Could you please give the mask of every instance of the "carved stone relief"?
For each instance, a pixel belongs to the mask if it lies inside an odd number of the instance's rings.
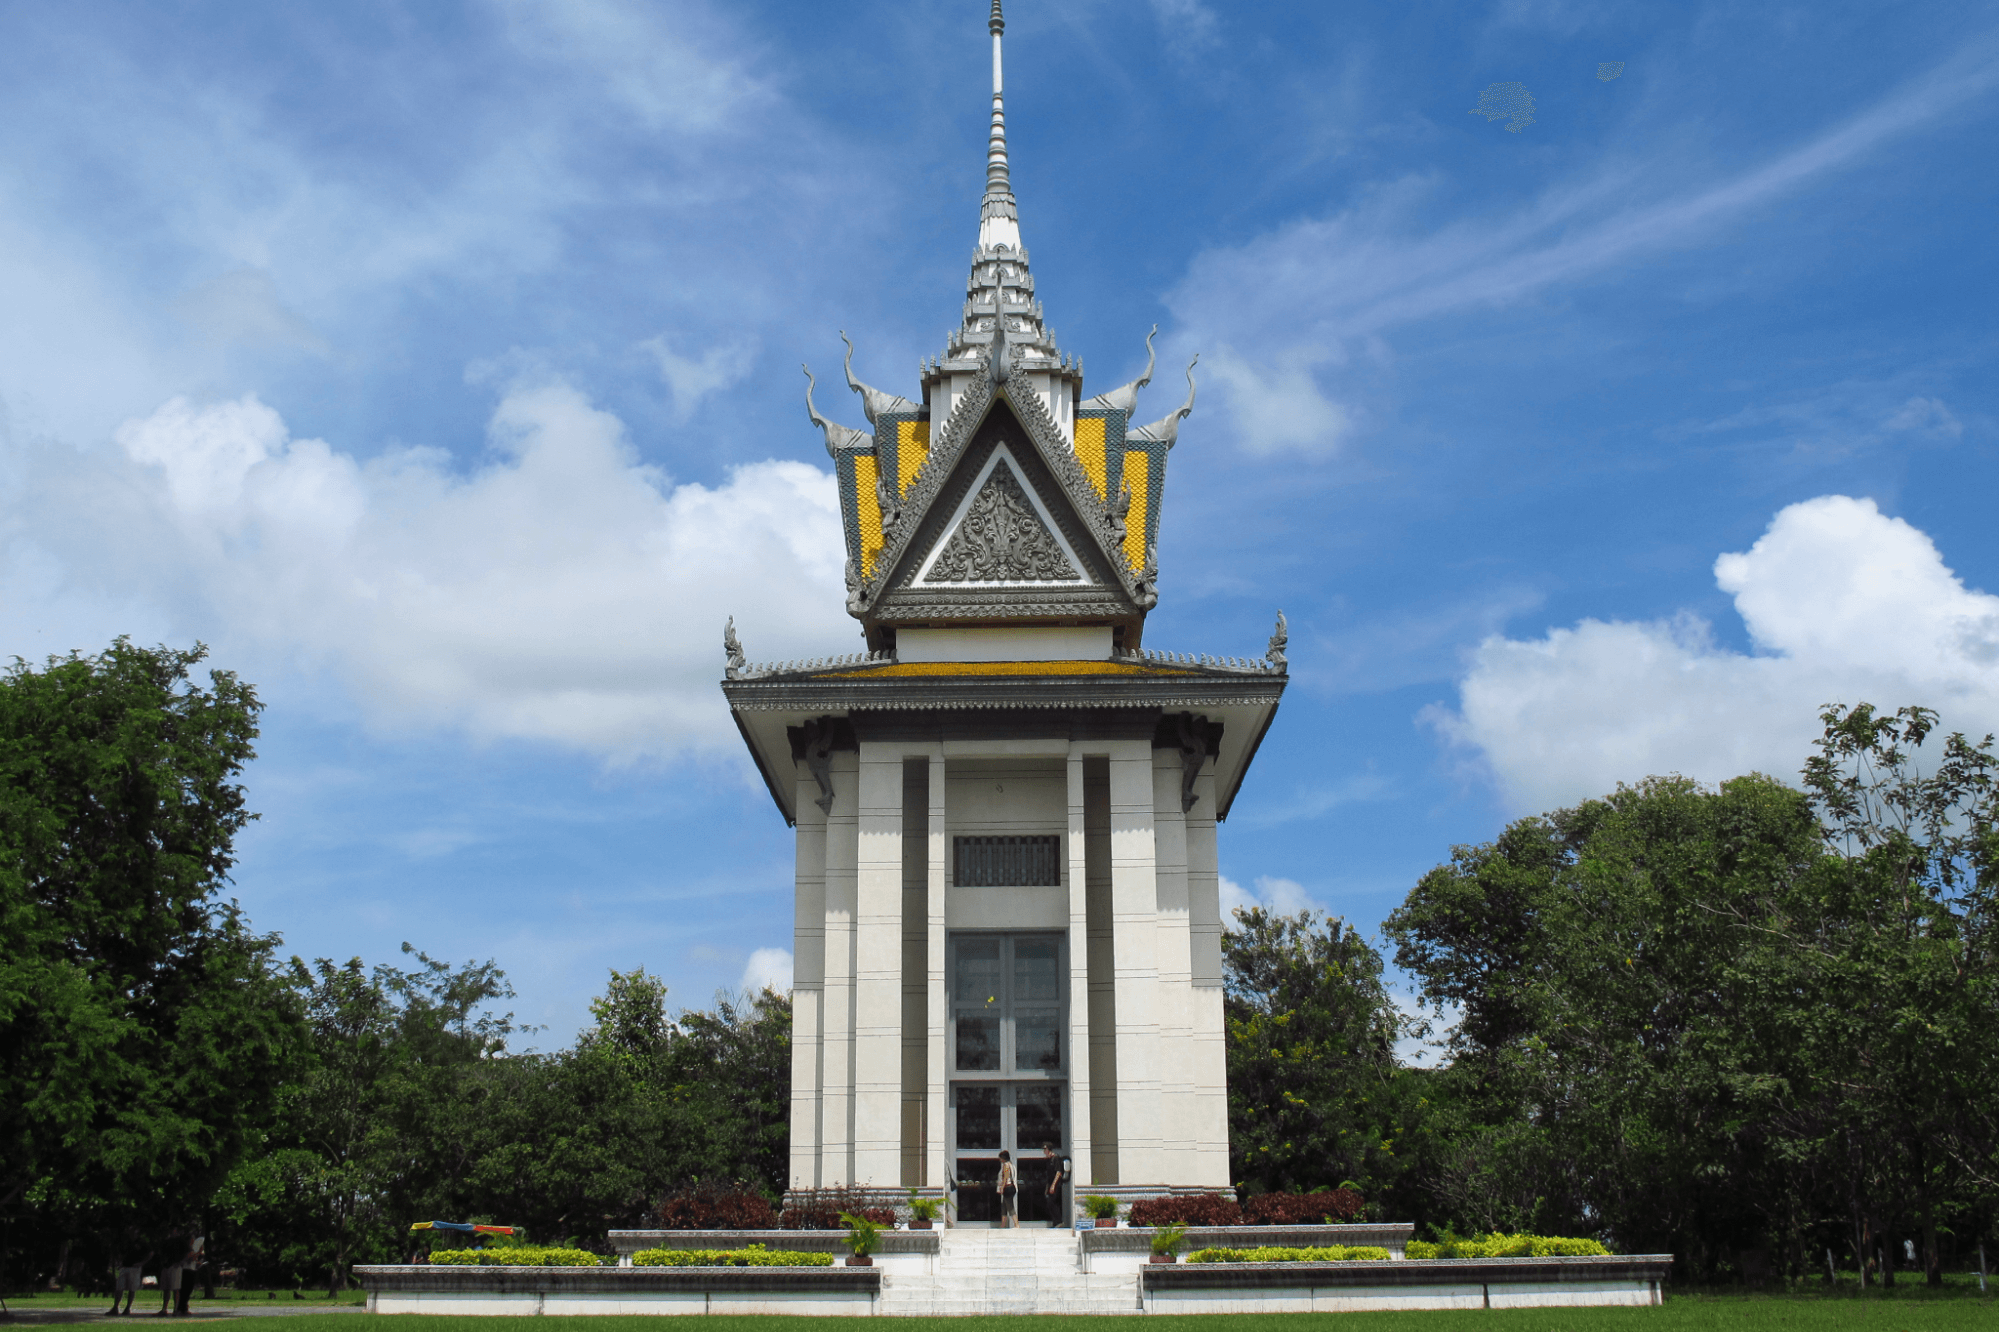
[[[926,582],[1079,581],[1082,577],[1050,533],[1010,470],[1005,464],[995,467],[958,527],[924,578]]]

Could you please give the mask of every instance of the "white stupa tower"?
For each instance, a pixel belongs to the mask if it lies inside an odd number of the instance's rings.
[[[994,0],[992,111],[985,186],[962,319],[939,356],[922,361],[914,399],[855,382],[870,430],[845,428],[807,407],[836,465],[848,553],[847,605],[865,633],[867,652],[809,662],[751,666],[730,629],[724,695],[782,813],[797,829],[791,1184],[951,1192],[959,1225],[991,1221],[1000,1150],[1021,1161],[1023,1194],[1035,1190],[1046,1142],[1074,1162],[1078,1189],[1136,1196],[1229,1185],[1216,825],[1228,812],[1286,684],[1282,620],[1264,657],[1250,660],[1153,651],[1143,641],[1159,575],[1155,552],[1168,459],[1194,395],[1148,426],[1129,424],[1144,377],[1086,399],[1081,363],[1060,351],[1035,294],[1008,169],[1001,59],[1003,16]]]

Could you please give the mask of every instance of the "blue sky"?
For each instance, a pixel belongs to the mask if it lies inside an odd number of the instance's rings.
[[[207,643],[269,702],[236,888],[254,920],[306,956],[497,958],[546,1046],[568,1040],[609,968],[650,967],[686,1005],[779,967],[789,939],[789,835],[749,766],[716,688],[726,614],[758,659],[853,651],[827,459],[801,408],[799,362],[836,372],[844,327],[865,380],[904,393],[957,318],[982,186],[987,70],[982,0],[896,4],[78,4],[0,6],[0,651],[33,659],[111,639]],[[1157,321],[1164,369],[1140,413],[1168,411],[1185,357],[1202,352],[1202,393],[1169,468],[1151,646],[1237,656],[1259,652],[1280,605],[1291,619],[1293,685],[1220,843],[1232,893],[1286,907],[1315,903],[1372,929],[1425,869],[1506,821],[1657,772],[1795,774],[1823,701],[1926,702],[1963,730],[1999,729],[1994,330],[1999,7],[1715,4],[1262,5],[1012,0],[1006,45],[1013,180],[1047,318],[1101,390],[1132,376]],[[1496,83],[1532,94],[1530,125],[1472,113]]]

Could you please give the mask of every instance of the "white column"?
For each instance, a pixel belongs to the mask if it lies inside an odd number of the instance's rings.
[[[929,763],[927,942],[928,974],[928,1052],[926,1185],[940,1188],[948,1177],[946,1160],[948,1072],[946,1067],[948,1006],[945,984],[946,958],[946,905],[948,858],[946,763],[941,745],[932,748]]]
[[[1069,1082],[1067,1107],[1072,1183],[1092,1181],[1090,1098],[1089,948],[1087,926],[1087,873],[1084,753],[1073,743],[1066,763],[1067,803],[1066,871],[1069,909],[1068,950],[1070,969],[1066,1057]],[[1071,1198],[1080,1197],[1072,1187]]]
[[[1149,740],[1110,742],[1111,857],[1118,1119],[1119,1173],[1123,1184],[1154,1184],[1166,1181],[1160,1150],[1157,994],[1157,904],[1152,753]]]
[[[1214,765],[1210,757],[1196,783],[1196,801],[1186,820],[1191,969],[1192,1068],[1194,1072],[1194,1121],[1196,1129],[1194,1174],[1189,1183],[1222,1187],[1232,1180],[1229,1151],[1222,961]]]
[[[854,1081],[853,1182],[881,1187],[898,1187],[901,1175],[901,953],[903,768],[900,748],[888,743],[863,741],[859,752],[854,999]]]
[[[1191,963],[1188,906],[1187,828],[1182,808],[1183,769],[1178,749],[1153,750],[1158,977],[1156,994],[1160,1091],[1158,1115],[1164,1184],[1193,1184],[1196,1131],[1194,1110],[1195,1072],[1191,1057]]]
[[[820,1162],[822,1027],[825,969],[825,876],[826,816],[815,803],[820,791],[802,762],[796,774],[796,839],[790,1179],[793,1188],[816,1188],[824,1183]]]
[[[837,752],[830,756],[834,801],[827,819],[825,870],[825,973],[822,1033],[821,1163],[824,1184],[853,1183],[855,939],[858,841],[857,758],[852,752]]]

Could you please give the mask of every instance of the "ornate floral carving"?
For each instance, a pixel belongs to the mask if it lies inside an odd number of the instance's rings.
[[[925,578],[925,582],[1078,581],[1082,577],[1041,520],[1007,464],[996,466]]]

